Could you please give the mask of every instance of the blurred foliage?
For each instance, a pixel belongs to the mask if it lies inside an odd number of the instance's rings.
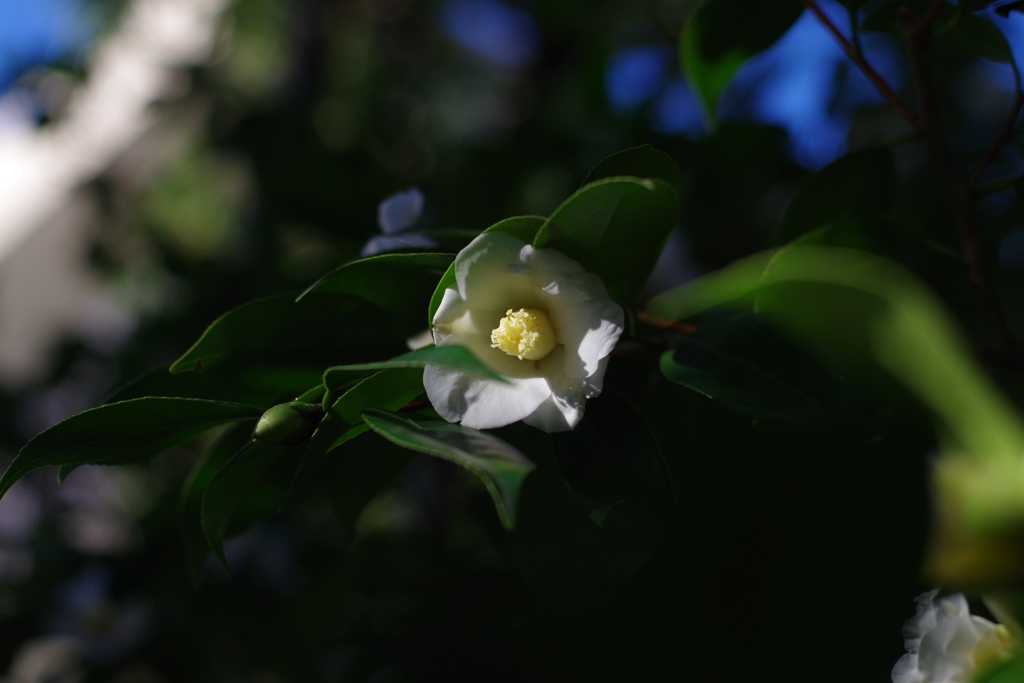
[[[13,454],[42,428],[38,398],[74,391],[80,404],[107,404],[62,422],[27,445],[3,485],[37,466],[62,465],[63,489],[49,470],[30,473],[0,504],[0,532],[12,497],[28,491],[47,512],[31,534],[0,546],[0,662],[40,634],[70,634],[86,644],[87,682],[540,680],[545,681],[746,680],[770,674],[793,680],[884,681],[903,649],[899,626],[929,580],[1019,591],[1024,576],[1019,503],[1021,367],[992,346],[930,158],[880,99],[859,102],[850,116],[849,153],[816,170],[802,166],[785,131],[760,121],[744,84],[759,58],[800,16],[799,2],[554,0],[512,4],[534,22],[537,39],[527,60],[505,65],[458,42],[456,0],[238,0],[229,10],[215,58],[188,74],[190,89],[158,107],[166,148],[145,178],[114,167],[90,186],[105,214],[92,254],[94,267],[139,317],[132,339],[115,350],[66,339],[46,382],[24,396],[1,396],[0,447]],[[551,436],[517,423],[485,434],[440,422],[422,397],[423,352],[401,356],[454,278],[450,253],[486,227],[564,251],[603,277],[631,320],[598,396],[575,431]],[[932,64],[956,164],[972,168],[1005,119],[1012,93],[977,80],[984,63],[1007,61],[998,18],[964,3],[941,16]],[[653,132],[646,105],[622,112],[609,104],[604,72],[616,52],[635,45],[676,46],[710,127],[690,137]],[[976,204],[977,233],[1012,332],[1024,335],[1019,137],[981,176],[983,188],[1003,183]],[[96,453],[65,449],[114,423],[127,425],[115,461],[163,452],[134,469],[150,505],[103,508],[134,540],[122,547],[70,543],[70,524],[103,485],[125,497],[97,463]],[[378,226],[378,202],[412,185],[421,188],[427,204],[417,229],[439,241],[438,254],[396,253],[355,261]],[[278,447],[248,441],[257,417],[272,404],[295,399],[322,404],[325,415],[306,445]],[[897,2],[850,3],[859,38],[895,30]],[[759,254],[645,305],[650,294],[679,283],[681,274],[712,271]],[[829,79],[829,100],[839,109],[854,77],[841,68]],[[928,463],[940,450],[945,459],[930,493]],[[12,558],[25,550],[34,569],[17,576]],[[1020,663],[1010,663],[990,680],[1017,680]],[[173,428],[151,416],[169,404],[177,416]],[[994,519],[1008,524],[992,536],[972,535]],[[457,355],[435,361],[470,369],[475,359]],[[103,368],[89,384],[72,381],[90,366]],[[95,3],[112,23],[120,5]]]

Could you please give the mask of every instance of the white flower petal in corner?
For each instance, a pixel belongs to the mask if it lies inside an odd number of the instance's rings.
[[[500,427],[520,420],[548,432],[572,430],[582,417],[586,400],[600,394],[608,357],[623,330],[624,311],[608,297],[600,278],[583,270],[579,263],[552,249],[537,249],[505,233],[485,233],[473,240],[455,259],[456,286],[447,289],[432,322],[435,345],[460,344],[468,347],[485,364],[508,379],[508,383],[477,378],[446,368],[428,366],[424,374],[424,387],[433,406],[444,419],[478,429]]]
[[[893,683],[968,683],[978,671],[1011,655],[1019,646],[1005,627],[970,613],[967,602],[962,593],[936,599],[937,589],[918,596],[916,616],[905,624],[903,631],[907,653],[898,660],[891,673]]]

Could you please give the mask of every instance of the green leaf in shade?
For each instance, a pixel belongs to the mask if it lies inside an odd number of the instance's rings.
[[[978,12],[990,6],[1000,0],[959,0],[958,8],[970,12]]]
[[[681,200],[685,194],[685,183],[677,164],[669,155],[648,145],[643,145],[615,153],[599,162],[591,171],[585,180],[584,185],[606,178],[625,176],[662,180],[674,188]]]
[[[205,399],[267,407],[274,404],[277,398],[273,392],[263,393],[243,390],[202,373],[171,373],[166,365],[151,371],[117,388],[103,403],[109,404],[144,397],[165,397]]]
[[[721,92],[737,71],[749,58],[773,45],[797,20],[804,8],[800,2],[780,2],[766,3],[761,0],[706,0],[693,15],[680,37],[679,52],[682,70],[702,105],[707,121],[713,126],[717,102]]]
[[[501,521],[507,529],[514,528],[519,494],[523,481],[534,466],[525,456],[507,443],[489,434],[442,421],[414,421],[396,413],[372,409],[364,412],[363,418],[372,429],[397,445],[450,461],[468,470],[482,481],[492,498]]]
[[[658,251],[678,219],[680,204],[676,191],[665,181],[626,177],[601,179],[583,187],[564,202],[545,223],[534,242],[536,246],[553,248],[578,261],[587,271],[597,274],[609,288],[628,277],[640,275],[644,279]]]
[[[328,378],[332,372],[345,372],[379,370],[391,368],[424,368],[429,364],[435,364],[462,371],[467,374],[482,378],[506,382],[506,379],[489,368],[476,358],[468,348],[458,345],[447,345],[439,348],[432,345],[401,355],[386,361],[351,365],[336,366],[325,371],[325,382],[329,382]]]
[[[662,355],[660,365],[662,372],[669,380],[695,390],[745,415],[758,419],[804,424],[813,423],[831,426],[840,421],[849,403],[849,394],[843,377],[814,356],[781,337],[754,316],[742,316],[717,324],[701,324],[697,333],[684,338]]]
[[[290,447],[272,446],[251,440],[239,449],[225,466],[214,475],[203,496],[201,507],[202,529],[211,549],[230,574],[230,569],[224,554],[223,543],[232,520],[243,506],[255,503],[261,513],[277,509],[279,499],[286,492],[283,485],[269,492],[270,501],[264,501],[254,494],[265,475],[279,463],[294,464],[289,475],[293,473],[305,444]],[[287,476],[286,481],[290,481],[291,476]]]
[[[958,331],[941,304],[914,276],[893,262],[861,251],[833,247],[793,246],[778,251],[774,256],[758,255],[652,299],[648,310],[657,317],[676,320],[756,294],[758,309],[786,327],[789,332],[835,354],[859,373],[879,368],[906,387],[933,411],[964,450],[979,458],[1014,463],[1024,449],[1024,428],[1016,412],[1003,398],[968,353]]]
[[[422,329],[422,309],[430,302],[425,296],[435,289],[439,279],[451,265],[454,259],[453,254],[409,253],[390,253],[371,257],[346,264],[325,275],[299,296],[299,301],[314,292],[352,295],[364,298],[372,302],[388,313],[403,334],[410,335]]]
[[[355,437],[369,429],[362,419],[363,411],[372,408],[388,410],[397,410],[423,394],[422,369],[417,367],[392,367],[373,374],[351,387],[338,398],[330,402],[325,415],[308,443],[299,468],[291,487],[290,498],[305,490],[320,477],[326,461],[325,456]],[[332,378],[338,374],[329,370],[325,374],[325,381],[330,387]]]
[[[183,487],[179,501],[179,522],[185,547],[190,582],[194,589],[199,589],[210,550],[202,525],[202,506],[203,498],[210,483],[218,472],[224,468],[236,452],[251,440],[252,426],[242,425],[232,429],[220,438],[194,465]]]
[[[574,430],[551,435],[557,461],[563,477],[577,500],[594,522],[603,527],[615,527],[636,536],[653,537],[667,524],[678,522],[680,512],[674,487],[661,448],[639,410],[623,395],[609,391],[588,402],[586,415]]]
[[[884,213],[892,206],[896,182],[896,170],[889,148],[874,148],[848,154],[808,177],[800,184],[788,205],[778,230],[777,241],[781,243],[789,242],[803,234],[847,216],[870,216]]]
[[[935,39],[934,46],[969,58],[978,58],[999,63],[1014,65],[1013,55],[1005,35],[989,19],[955,9],[955,21],[950,28]]]
[[[502,220],[484,230],[481,234],[492,232],[501,232],[509,234],[526,243],[532,243],[546,219],[538,216],[519,216]],[[456,285],[454,263],[448,267],[435,288],[428,307],[427,326],[432,325],[434,316],[443,298],[445,290]]]
[[[1018,654],[1007,661],[1001,661],[993,662],[989,667],[982,670],[970,680],[974,683],[1024,683],[1024,654]]]
[[[404,337],[381,309],[358,298],[345,295],[313,293],[296,302],[293,295],[287,294],[254,301],[228,312],[211,325],[193,347],[170,367],[172,373],[202,370],[237,386],[264,387],[274,386],[284,392],[300,391],[317,382],[323,367],[334,365],[344,359],[368,359],[404,349]]]
[[[93,408],[68,418],[41,433],[24,446],[0,478],[0,497],[25,474],[40,467],[89,464],[126,464],[145,460],[191,439],[212,428],[234,422],[257,419],[264,410],[260,407],[206,400],[180,398],[148,397]]]

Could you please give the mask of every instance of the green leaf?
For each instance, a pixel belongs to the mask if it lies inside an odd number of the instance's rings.
[[[896,171],[890,150],[886,148],[873,148],[849,154],[835,161],[816,173],[809,176],[800,184],[788,205],[778,230],[777,241],[781,243],[789,242],[803,234],[847,216],[869,216],[884,213],[893,205],[896,181]]]
[[[560,471],[571,491],[593,521],[603,527],[615,527],[636,536],[653,537],[663,530],[663,524],[678,522],[680,512],[674,488],[661,448],[639,410],[621,394],[609,391],[588,402],[586,414],[574,430],[551,435]]]
[[[934,41],[935,46],[948,51],[968,57],[985,59],[994,62],[1013,65],[1014,61],[1012,52],[1005,36],[993,23],[983,17],[957,10],[955,23]]]
[[[410,335],[422,329],[422,310],[428,303],[426,293],[433,291],[439,279],[452,264],[455,255],[424,253],[390,253],[371,257],[346,264],[327,274],[298,296],[297,302],[314,292],[352,295],[364,298],[372,302],[388,313],[403,334]]]
[[[801,3],[793,1],[766,3],[761,0],[706,0],[693,15],[680,37],[679,51],[682,70],[703,106],[706,121],[713,125],[718,98],[724,88],[738,70],[749,58],[773,45],[797,20],[804,8]]]
[[[646,144],[615,153],[598,163],[591,171],[585,180],[584,185],[606,178],[625,176],[662,180],[675,189],[681,201],[685,194],[685,185],[682,174],[674,160],[667,154]]]
[[[279,461],[298,463],[304,445],[290,447],[272,446],[250,439],[211,480],[202,499],[201,511],[203,532],[212,550],[226,570],[231,573],[223,549],[224,538],[232,519],[243,505],[253,502],[253,494],[261,480]],[[261,512],[277,508],[276,499],[285,492],[282,486],[279,491],[270,492],[271,502],[259,501]]]
[[[816,422],[831,426],[840,420],[849,402],[847,387],[842,376],[808,353],[772,332],[765,322],[750,316],[741,316],[718,325],[702,324],[696,334],[685,337],[661,356],[661,371],[669,380],[695,390],[745,415],[758,419],[804,424]]]
[[[536,246],[553,248],[578,261],[587,271],[597,274],[609,288],[627,278],[643,279],[651,267],[659,249],[678,219],[680,204],[675,190],[664,181],[625,177],[601,179],[580,189],[562,204],[545,223],[534,242]]]
[[[294,492],[302,491],[321,476],[327,454],[369,429],[362,419],[363,411],[372,408],[388,410],[398,410],[423,393],[422,369],[417,367],[392,367],[367,377],[347,390],[343,395],[327,404],[326,414],[308,443],[300,466],[291,487]],[[339,373],[328,370],[325,374],[325,382],[329,386]]]
[[[984,669],[978,675],[971,679],[973,683],[1024,683],[1024,654],[1018,654],[1008,661],[995,663]]]
[[[507,443],[489,434],[441,421],[414,421],[399,414],[370,409],[364,412],[363,418],[372,429],[397,445],[450,461],[466,469],[479,478],[490,493],[501,521],[507,530],[514,527],[520,490],[524,479],[534,467],[526,457]]]
[[[165,365],[151,371],[117,388],[103,403],[107,404],[120,402],[141,397],[167,397],[204,399],[260,406],[270,406],[276,402],[276,396],[272,393],[264,393],[243,390],[202,373],[170,373],[169,366]]]
[[[208,487],[216,474],[226,466],[236,452],[251,439],[252,428],[248,426],[240,426],[232,429],[226,434],[195,463],[184,485],[179,502],[179,522],[185,547],[190,583],[194,589],[199,589],[210,550],[202,525],[202,501]]]
[[[526,243],[532,243],[545,221],[544,217],[530,216],[519,216],[502,220],[486,229],[481,234],[493,232],[503,232],[509,234]],[[428,307],[428,314],[427,325],[432,325],[434,316],[443,298],[445,290],[456,285],[454,263],[447,269],[436,286]]]
[[[401,355],[386,361],[360,364],[337,366],[325,371],[325,383],[330,387],[332,382],[331,377],[334,372],[346,373],[394,368],[424,368],[429,364],[442,365],[478,377],[506,382],[506,379],[489,368],[476,358],[468,348],[458,345],[447,345],[439,348],[432,345]]]
[[[218,377],[230,377],[232,384],[276,386],[282,392],[301,391],[318,381],[322,368],[353,357],[370,359],[392,350],[396,352],[404,347],[404,336],[379,308],[358,298],[344,295],[312,293],[296,303],[290,293],[251,302],[226,313],[213,323],[191,349],[170,367],[172,373],[200,370]]]
[[[1024,428],[1016,412],[1003,398],[968,353],[956,327],[935,297],[912,275],[891,261],[859,251],[834,247],[794,246],[780,250],[773,256],[759,255],[654,298],[648,308],[655,316],[675,320],[756,294],[758,309],[786,326],[788,331],[855,364],[857,371],[879,368],[904,385],[932,410],[962,447],[979,458],[1015,462],[1024,450]]]
[[[196,399],[152,397],[134,399],[91,409],[68,418],[41,433],[24,446],[0,478],[0,497],[25,474],[40,467],[89,464],[124,464],[143,461],[187,441],[212,428],[229,423],[256,419],[263,411],[261,407]]]

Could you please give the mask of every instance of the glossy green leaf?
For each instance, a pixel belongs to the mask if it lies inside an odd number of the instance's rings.
[[[481,234],[492,232],[501,232],[509,234],[526,243],[532,243],[545,221],[544,217],[530,216],[519,216],[502,220],[484,230]],[[435,288],[428,307],[427,325],[431,325],[435,314],[443,298],[445,290],[456,285],[454,263],[445,272]]]
[[[352,295],[364,298],[372,302],[388,313],[403,334],[410,335],[422,329],[422,310],[428,303],[427,294],[436,288],[438,281],[451,265],[454,259],[453,254],[413,253],[390,253],[371,257],[346,264],[327,274],[298,296],[299,301],[314,292]]]
[[[442,421],[414,421],[396,413],[370,409],[364,412],[363,418],[373,430],[399,446],[450,461],[466,469],[479,478],[490,494],[503,525],[509,529],[514,527],[520,490],[524,479],[534,467],[526,457],[507,443],[489,434]]]
[[[230,375],[234,383],[241,379],[246,385],[260,385],[260,374],[270,374],[268,384],[280,386],[282,391],[302,390],[319,380],[309,378],[309,368],[321,369],[353,356],[369,359],[404,347],[404,336],[379,308],[358,298],[339,294],[312,293],[297,303],[290,293],[251,302],[230,311],[214,322],[191,348],[170,367],[172,373],[193,371],[214,372],[215,376]]]
[[[777,237],[777,242],[786,243],[808,232],[847,216],[871,216],[883,213],[892,207],[896,183],[896,170],[889,148],[873,148],[846,155],[806,178],[799,186],[788,205],[780,225]]]
[[[118,387],[103,403],[114,403],[142,397],[165,397],[205,399],[259,406],[269,406],[275,404],[276,396],[273,392],[264,393],[244,390],[202,373],[171,373],[168,366],[162,366]]]
[[[300,492],[320,477],[320,473],[324,468],[325,456],[355,437],[369,429],[362,419],[363,411],[372,408],[387,410],[398,410],[423,393],[422,369],[417,367],[392,367],[373,374],[347,389],[339,398],[330,401],[326,414],[309,441],[292,485],[292,491]],[[325,374],[325,382],[330,386],[333,377],[337,377],[338,373],[328,370]]]
[[[677,164],[669,155],[646,144],[618,152],[604,159],[593,168],[585,180],[584,185],[606,178],[625,176],[662,180],[675,189],[681,200],[685,194],[685,185],[682,174]]]
[[[270,446],[251,439],[237,451],[228,463],[214,475],[203,496],[201,510],[203,532],[211,549],[227,571],[231,573],[223,549],[224,539],[232,520],[243,506],[254,501],[254,493],[261,479],[280,461],[297,463],[304,445],[290,447]],[[282,484],[277,491],[271,492],[272,501],[257,501],[264,512],[276,509],[278,500],[286,491]]]
[[[252,427],[248,425],[242,425],[232,429],[218,440],[194,465],[182,489],[178,507],[179,521],[185,547],[190,581],[193,588],[198,589],[201,583],[210,549],[202,526],[202,501],[209,485],[218,472],[224,468],[238,450],[251,440]]]
[[[135,399],[94,408],[68,418],[41,433],[24,446],[0,478],[0,497],[25,474],[40,467],[89,464],[124,464],[143,461],[187,441],[212,428],[230,423],[256,419],[263,412],[263,408],[239,404],[196,399],[154,397]]]
[[[832,247],[796,246],[781,250],[771,257],[761,254],[651,300],[648,310],[657,317],[674,320],[757,294],[759,310],[785,325],[792,333],[820,345],[865,368],[870,364],[883,369],[926,403],[966,451],[979,457],[1014,461],[1024,450],[1024,428],[1016,412],[1002,397],[968,353],[953,322],[935,297],[913,276],[895,263],[860,251]]]
[[[578,261],[587,271],[597,274],[609,288],[627,277],[645,277],[659,249],[679,218],[680,202],[676,192],[667,182],[629,177],[605,178],[584,186],[563,203],[546,222],[534,242],[536,246],[553,248]]]
[[[387,369],[392,368],[424,368],[429,364],[435,364],[462,371],[467,374],[483,378],[506,382],[506,379],[489,368],[476,358],[468,348],[458,345],[448,345],[439,348],[432,345],[401,355],[386,361],[360,364],[337,366],[325,371],[325,384],[331,385],[330,376],[337,371],[344,373]]]
[[[681,339],[661,356],[660,365],[663,374],[671,381],[686,386],[752,418],[804,424],[811,423],[833,424],[842,419],[843,409],[848,407],[849,397],[844,379],[834,370],[768,328],[766,323],[752,316],[740,316],[716,325],[702,324],[697,333]]]
[[[714,123],[717,102],[722,91],[738,70],[749,58],[773,45],[797,20],[804,8],[800,2],[784,2],[766,3],[761,0],[706,0],[693,15],[680,37],[679,51],[682,69],[698,99],[702,102],[707,122]]]

